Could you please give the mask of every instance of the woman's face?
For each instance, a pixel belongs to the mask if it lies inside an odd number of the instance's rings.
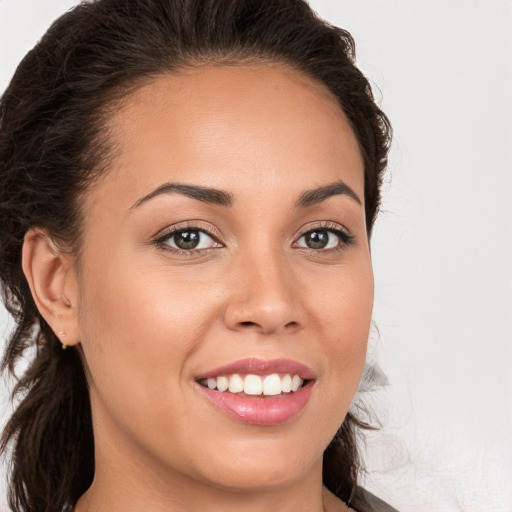
[[[78,278],[78,330],[88,371],[96,441],[97,477],[145,478],[154,485],[168,481],[197,481],[223,488],[254,489],[273,488],[296,482],[321,469],[322,453],[344,419],[359,382],[364,363],[373,299],[373,278],[365,223],[363,163],[355,136],[333,96],[323,86],[287,68],[275,66],[202,67],[176,76],[162,76],[132,95],[109,123],[109,135],[116,151],[110,170],[90,188],[84,202],[84,233]]]

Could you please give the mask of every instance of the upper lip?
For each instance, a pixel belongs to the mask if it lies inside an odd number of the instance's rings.
[[[315,372],[307,366],[299,362],[288,359],[278,359],[266,360],[255,358],[249,358],[236,361],[216,368],[203,373],[197,377],[197,380],[211,378],[239,373],[247,374],[264,375],[275,373],[297,375],[304,380],[312,380],[316,378]]]

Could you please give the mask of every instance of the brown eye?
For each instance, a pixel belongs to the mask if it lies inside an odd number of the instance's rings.
[[[197,231],[190,231],[182,231],[175,233],[173,237],[175,245],[179,248],[184,250],[195,249],[199,245],[201,237],[200,233]]]
[[[338,229],[316,228],[305,233],[298,239],[296,243],[298,247],[306,248],[316,250],[327,250],[331,249],[342,248],[348,245],[352,242],[353,238],[352,236]]]
[[[329,232],[325,230],[316,230],[306,233],[304,236],[305,242],[308,247],[314,249],[324,249],[329,243]]]
[[[169,246],[172,248],[185,251],[190,250],[197,250],[206,249],[218,246],[218,245],[212,237],[203,230],[187,228],[187,229],[178,230],[168,234],[161,238],[158,242]]]

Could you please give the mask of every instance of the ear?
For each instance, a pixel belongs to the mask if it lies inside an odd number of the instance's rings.
[[[52,329],[60,341],[67,346],[78,344],[77,291],[74,257],[59,250],[48,234],[42,230],[30,229],[25,236],[22,253],[22,268],[31,290],[32,296],[40,313]]]

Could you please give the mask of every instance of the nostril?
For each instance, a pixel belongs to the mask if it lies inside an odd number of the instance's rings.
[[[250,326],[254,326],[258,325],[254,322],[248,321],[243,321],[245,322],[241,322],[240,325],[248,327]]]
[[[248,329],[252,328],[263,329],[264,331],[264,327],[257,322],[249,321],[242,321],[238,323],[238,326],[242,328],[248,328]],[[291,321],[284,325],[284,330],[289,332],[293,331],[299,327],[299,323],[295,321]]]

